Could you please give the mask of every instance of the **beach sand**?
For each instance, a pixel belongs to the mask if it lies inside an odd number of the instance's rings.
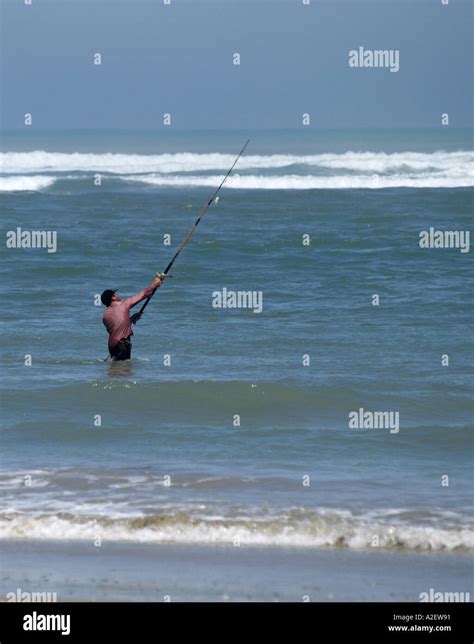
[[[17,591],[56,592],[58,601],[288,601],[296,602],[361,601],[419,601],[419,594],[432,588],[440,591],[473,592],[471,557],[460,554],[354,551],[339,549],[304,549],[187,545],[103,543],[99,548],[88,542],[2,541],[0,547],[2,565],[0,577],[0,597],[6,600],[6,593]]]

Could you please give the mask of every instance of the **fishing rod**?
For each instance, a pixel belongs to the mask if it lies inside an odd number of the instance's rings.
[[[164,275],[167,275],[172,266],[177,258],[192,236],[201,219],[202,219],[217,196],[219,192],[245,150],[250,140],[248,138],[231,167],[216,190],[203,209],[196,221],[188,232],[180,246],[164,271]],[[157,289],[155,288],[150,296],[146,300],[139,311],[130,318],[135,325],[140,318]]]

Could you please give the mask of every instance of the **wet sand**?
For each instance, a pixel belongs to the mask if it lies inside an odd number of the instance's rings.
[[[436,591],[470,592],[473,597],[472,558],[466,554],[371,551],[353,551],[338,549],[305,549],[188,545],[104,543],[98,548],[89,542],[19,541],[0,541],[0,598],[5,601],[7,592],[56,592],[58,601],[245,601],[308,601],[317,602],[340,601],[419,601],[419,594],[432,588]]]

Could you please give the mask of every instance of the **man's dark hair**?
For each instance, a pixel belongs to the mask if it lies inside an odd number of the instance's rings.
[[[112,290],[108,289],[101,294],[101,300],[103,304],[107,307],[111,304],[112,300],[112,298],[116,292],[116,290]]]

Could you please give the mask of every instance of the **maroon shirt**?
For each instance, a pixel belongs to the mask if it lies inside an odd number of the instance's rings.
[[[147,287],[136,295],[124,300],[116,301],[112,301],[105,311],[103,317],[103,322],[106,327],[109,334],[108,346],[110,350],[122,339],[133,335],[132,324],[129,313],[129,310],[138,303],[152,295],[154,289]]]

